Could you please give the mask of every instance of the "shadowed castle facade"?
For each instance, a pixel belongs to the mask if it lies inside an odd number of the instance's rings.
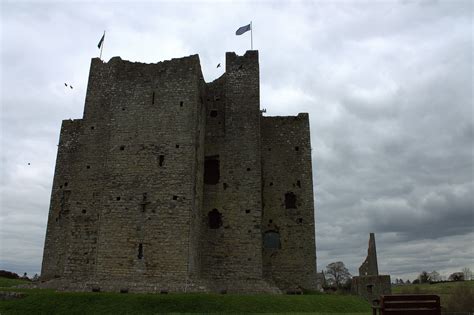
[[[95,290],[142,292],[181,291],[274,292],[316,288],[315,230],[309,121],[308,114],[280,117],[263,117],[260,110],[258,51],[247,51],[244,56],[226,53],[226,73],[211,83],[204,82],[198,55],[153,64],[133,63],[114,57],[107,64],[97,58],[92,59],[83,119],[63,121],[59,143],[46,236],[41,277],[43,285],[68,290]]]

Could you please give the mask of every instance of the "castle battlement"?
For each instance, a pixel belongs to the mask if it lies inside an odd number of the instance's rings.
[[[284,117],[264,117],[260,112],[260,87],[258,51],[247,51],[242,57],[230,52],[226,53],[226,73],[209,84],[204,81],[198,55],[149,64],[125,61],[115,56],[105,63],[96,58],[92,59],[83,118],[63,121],[59,143],[43,259],[42,278],[49,286],[72,290],[97,289],[115,291],[124,289],[137,292],[181,291],[275,292],[316,288],[316,267],[313,194],[310,139],[308,114]]]

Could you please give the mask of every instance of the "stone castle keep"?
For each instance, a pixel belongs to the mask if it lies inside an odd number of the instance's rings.
[[[302,289],[316,289],[316,265],[314,212],[310,136],[308,114],[280,117],[264,117],[260,110],[258,51],[247,51],[244,56],[226,53],[226,73],[211,83],[204,82],[198,55],[151,64],[135,63],[115,57],[106,63],[97,58],[92,58],[83,119],[63,120],[60,136],[45,243],[41,277],[45,285],[66,290],[80,290],[136,292],[283,292]]]

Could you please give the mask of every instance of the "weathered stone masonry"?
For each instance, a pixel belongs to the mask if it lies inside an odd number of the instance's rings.
[[[245,56],[226,53],[226,72],[214,82],[204,83],[198,55],[152,64],[132,63],[116,57],[105,63],[96,58],[92,60],[83,119],[63,121],[59,144],[43,258],[42,275],[43,285],[70,290],[99,290],[143,292],[178,291],[274,292],[316,288],[316,268],[314,216],[309,119],[307,113],[293,117],[263,117],[260,111],[258,51],[247,51]]]

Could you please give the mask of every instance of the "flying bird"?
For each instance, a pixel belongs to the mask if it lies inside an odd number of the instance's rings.
[[[220,63],[219,63],[216,68],[218,68],[222,65]]]
[[[65,83],[64,84],[67,88],[68,85]]]
[[[30,163],[27,164],[30,165]]]
[[[73,89],[73,86],[70,85],[70,88]]]

